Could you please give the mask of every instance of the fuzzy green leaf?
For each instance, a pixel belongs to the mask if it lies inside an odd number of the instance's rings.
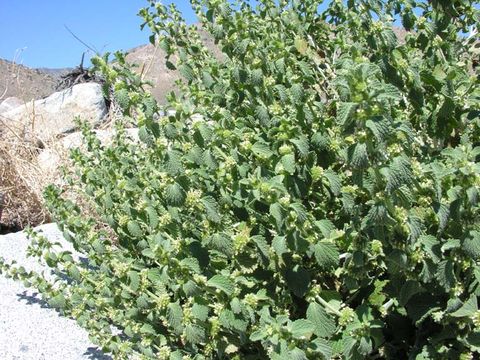
[[[330,220],[326,219],[321,219],[323,220],[316,221],[315,224],[318,227],[322,234],[324,238],[329,238],[332,231],[336,230],[336,228],[335,226]]]
[[[335,322],[326,312],[322,306],[316,303],[310,303],[306,315],[307,319],[314,325],[314,334],[322,338],[327,338],[331,336],[335,333],[336,329]]]
[[[201,199],[201,201],[205,208],[206,214],[207,219],[215,223],[219,223],[221,221],[221,217],[218,208],[218,204],[216,200],[211,196],[206,196]]]
[[[384,142],[387,138],[389,134],[390,129],[387,120],[382,117],[375,117],[377,118],[367,120],[365,124],[367,128],[371,130],[376,139],[380,142]]]
[[[181,186],[177,183],[172,184],[168,185],[165,189],[165,198],[168,204],[174,206],[182,206],[186,198],[186,196],[185,192]]]
[[[189,324],[187,325],[186,325],[184,333],[185,333],[185,338],[188,343],[192,344],[196,344],[204,342],[206,337],[205,333],[205,329],[195,324]]]
[[[314,251],[315,257],[320,268],[324,270],[328,270],[333,269],[337,267],[339,263],[339,252],[335,244],[331,242],[321,241],[314,245]]]
[[[282,207],[279,203],[275,203],[270,205],[270,209],[269,210],[270,214],[275,220],[277,228],[281,228],[283,224],[285,217],[285,212]]]
[[[309,143],[307,138],[305,137],[298,137],[300,138],[295,138],[290,140],[296,147],[300,155],[300,156],[304,158],[308,156],[309,152]]]
[[[413,183],[413,175],[411,169],[410,162],[405,156],[399,156],[394,158],[392,163],[389,167],[387,171],[387,184],[386,189],[390,192],[402,187],[404,185],[408,185]]]
[[[333,351],[332,346],[330,342],[324,339],[319,338],[315,338],[311,343],[314,349],[314,351],[320,355],[320,359],[325,360],[330,360],[332,357]]]
[[[228,278],[222,275],[214,275],[213,277],[208,280],[207,285],[211,287],[213,287],[222,291],[228,295],[232,295],[235,289],[235,287],[232,281]]]
[[[292,95],[293,103],[297,105],[301,104],[304,98],[304,88],[302,84],[293,84],[290,90]]]
[[[380,100],[386,100],[397,101],[401,100],[401,93],[398,88],[393,85],[389,84],[383,84],[381,93],[377,95],[377,99]]]
[[[258,105],[255,110],[255,114],[259,122],[262,126],[268,126],[270,123],[270,116],[266,107],[262,105]]]
[[[293,337],[297,339],[307,339],[311,337],[315,330],[315,326],[314,325],[311,321],[304,319],[300,319],[295,321],[291,324],[291,326],[290,331]]]
[[[337,173],[329,169],[324,171],[324,175],[327,179],[329,183],[329,187],[333,194],[337,196],[340,195],[342,186],[340,178]]]
[[[337,111],[337,115],[336,119],[339,124],[343,126],[348,126],[358,105],[357,103],[349,102],[339,102],[338,105]]]
[[[159,223],[159,218],[157,212],[153,207],[150,206],[145,209],[145,210],[147,214],[150,228],[153,229],[157,227]]]
[[[170,303],[168,306],[167,317],[169,326],[170,326],[175,333],[175,334],[180,335],[183,333],[184,326],[183,323],[183,311],[181,306],[177,303]]]
[[[181,158],[181,154],[175,151],[170,151],[166,154],[165,163],[165,168],[168,173],[172,176],[175,176],[183,172],[183,168]]]
[[[462,247],[465,252],[474,259],[477,260],[480,258],[480,232],[478,231],[471,231],[468,237],[467,236],[463,242],[463,243]]]
[[[122,110],[127,110],[130,104],[130,100],[129,96],[128,91],[127,89],[120,89],[116,91],[115,90],[114,96],[115,100]]]
[[[235,251],[233,243],[232,237],[222,233],[218,234],[213,234],[209,240],[209,245],[214,249],[228,257],[230,257],[234,255]]]
[[[284,168],[288,173],[292,175],[295,173],[296,167],[295,155],[293,154],[286,154],[281,158],[281,162]]]
[[[280,236],[276,236],[273,240],[272,242],[272,246],[275,252],[278,256],[282,256],[282,254],[286,253],[289,251],[287,245],[285,237]]]
[[[354,145],[349,149],[349,161],[352,167],[356,169],[363,169],[368,167],[369,165],[369,158],[367,148],[365,143],[358,143]]]
[[[198,304],[195,303],[192,307],[192,316],[201,321],[206,321],[208,318],[209,309],[207,306]]]
[[[297,347],[289,351],[288,358],[288,359],[295,360],[308,360],[308,358],[304,351]]]
[[[291,204],[290,203],[290,208],[294,210],[297,216],[297,220],[301,223],[304,223],[308,218],[308,212],[304,205],[300,203],[296,202]]]
[[[127,228],[130,235],[134,237],[142,237],[143,235],[143,231],[142,231],[140,226],[136,221],[132,220],[129,220],[127,224]]]
[[[66,304],[66,300],[63,294],[59,294],[53,297],[48,300],[48,304],[52,307],[56,309],[62,309],[64,308]]]
[[[193,69],[188,65],[186,64],[184,64],[179,67],[179,71],[182,75],[187,81],[193,81],[195,77]]]
[[[250,75],[250,80],[253,86],[261,86],[263,83],[263,73],[261,69],[256,69],[252,71]]]
[[[459,309],[452,313],[450,315],[454,317],[470,317],[476,314],[478,310],[477,296],[476,295],[472,295]]]
[[[271,157],[275,153],[270,149],[269,145],[264,142],[259,141],[252,145],[252,152],[257,156],[263,158],[267,158]]]
[[[438,268],[436,273],[436,277],[440,285],[444,287],[444,289],[448,291],[450,289],[454,287],[456,280],[456,278],[454,272],[454,265],[452,261],[450,260],[443,260],[438,264]]]

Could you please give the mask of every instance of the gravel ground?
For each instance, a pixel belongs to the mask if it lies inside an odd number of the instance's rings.
[[[0,274],[0,360],[106,360],[111,358],[103,353],[89,341],[87,332],[77,325],[75,320],[60,316],[58,312],[48,306],[35,291],[25,288],[22,283],[7,279]],[[9,261],[15,260],[29,270],[39,271],[43,268],[32,258],[26,258],[26,251],[29,241],[22,232],[0,236],[0,256]],[[65,241],[55,224],[46,224],[35,229],[43,231],[44,235],[51,239],[65,244],[65,248],[72,250],[70,244]]]

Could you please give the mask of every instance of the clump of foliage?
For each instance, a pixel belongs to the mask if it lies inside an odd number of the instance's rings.
[[[62,197],[62,189],[49,187],[45,195],[68,240],[89,259],[87,263],[74,260],[69,252],[59,251],[43,237],[37,236],[31,251],[68,276],[51,283],[40,276],[2,263],[2,270],[35,286],[56,306],[88,329],[94,341],[119,358],[198,359],[361,359],[365,358],[470,359],[480,352],[480,312],[478,308],[480,273],[480,164],[480,93],[475,29],[480,17],[474,0],[331,1],[326,10],[319,12],[320,0],[260,0],[255,8],[246,1],[190,0],[204,27],[212,34],[224,56],[215,58],[203,45],[193,26],[186,26],[177,8],[153,2],[140,13],[153,33],[151,40],[166,50],[168,67],[184,75],[180,95],[170,94],[168,107],[159,109],[141,81],[126,65],[121,54],[114,66],[97,57],[95,64],[104,74],[128,120],[137,122],[141,143],[130,143],[120,122],[114,144],[103,147],[86,127],[87,151],[73,151],[76,173],[68,177],[71,186],[82,189],[96,202],[98,215],[108,224],[108,231],[96,231],[98,223]],[[400,43],[391,24],[399,18],[408,34]],[[175,110],[167,116],[157,116],[160,111]]]

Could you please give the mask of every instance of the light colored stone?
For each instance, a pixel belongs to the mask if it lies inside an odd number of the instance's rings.
[[[2,114],[18,107],[24,105],[24,101],[16,97],[9,97],[7,98],[1,102],[0,107],[0,114]]]
[[[38,155],[37,160],[38,165],[42,173],[47,174],[55,174],[59,167],[62,162],[62,158],[58,152],[52,149],[45,149]]]
[[[22,135],[29,139],[35,138],[45,141],[57,136],[71,131],[75,129],[74,119],[78,117],[93,124],[99,123],[107,114],[107,108],[103,96],[101,86],[95,83],[77,84],[71,88],[55,93],[44,99],[30,102],[5,112],[2,115],[3,120],[20,135]]]

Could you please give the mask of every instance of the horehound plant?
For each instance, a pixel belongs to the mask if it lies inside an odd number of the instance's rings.
[[[63,196],[63,189],[48,187],[45,194],[64,235],[89,262],[79,262],[40,235],[33,235],[31,253],[65,275],[54,282],[2,261],[0,271],[37,288],[56,307],[88,329],[92,339],[117,358],[168,359],[470,359],[478,357],[480,346],[480,313],[478,307],[480,272],[479,141],[480,137],[478,57],[473,39],[463,36],[479,23],[478,2],[466,0],[421,2],[410,0],[331,1],[326,11],[319,12],[320,1],[261,0],[254,9],[247,1],[191,0],[204,27],[212,34],[225,56],[220,62],[203,46],[193,26],[186,26],[177,8],[153,2],[139,13],[153,33],[151,40],[166,50],[168,67],[179,70],[184,76],[180,95],[171,94],[166,108],[159,109],[140,78],[124,66],[124,57],[117,53],[117,62],[110,66],[104,57],[92,60],[113,88],[127,122],[137,121],[141,144],[128,144],[121,120],[117,124],[117,134],[112,146],[102,146],[87,126],[83,128],[87,149],[72,151],[75,170],[66,176],[70,186],[85,191],[117,239],[114,244],[106,231],[96,231],[97,221]],[[404,44],[398,42],[391,25],[398,18],[408,31]],[[175,110],[170,116],[157,117],[160,111]]]

